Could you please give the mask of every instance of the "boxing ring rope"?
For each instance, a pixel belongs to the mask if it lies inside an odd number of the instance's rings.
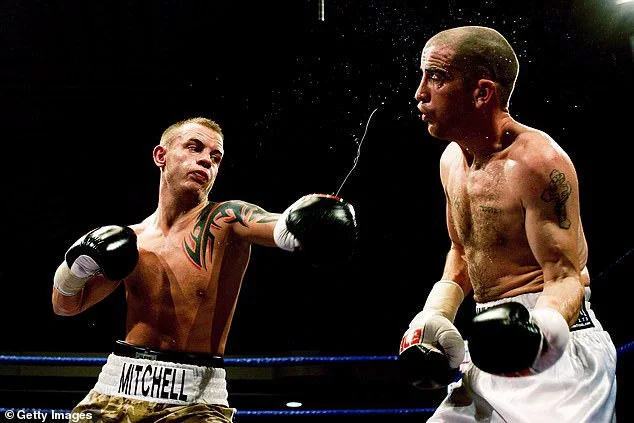
[[[224,359],[225,366],[256,366],[339,363],[380,362],[397,361],[398,355],[373,355],[371,356],[302,356],[280,357],[228,357]],[[436,408],[384,408],[380,409],[330,409],[308,410],[237,410],[237,416],[331,416],[354,415],[399,415],[432,414]],[[55,365],[102,365],[106,363],[107,357],[72,357],[38,356],[0,355],[0,364]],[[47,414],[58,413],[70,413],[71,410],[58,410],[11,408],[0,408],[0,414],[22,410]],[[634,340],[617,347],[617,356],[619,357],[634,350]]]
[[[224,357],[224,362],[225,366],[258,366],[281,365],[306,364],[315,364],[339,362],[359,362],[396,361],[398,356],[384,355],[382,356],[309,356],[275,357],[235,358]],[[37,356],[0,355],[0,364],[43,364],[54,365],[58,364],[73,365],[103,365],[107,362],[107,357],[71,357]]]
[[[280,357],[224,358],[224,363],[226,367],[235,366],[261,366],[306,364],[371,362],[380,362],[397,361],[398,355],[374,355],[372,356],[302,356]],[[103,365],[107,362],[107,357],[73,357],[39,356],[0,355],[0,364],[27,364],[34,365],[38,364],[49,365]],[[617,347],[617,354],[618,356],[628,353],[634,349],[634,341],[632,341]]]

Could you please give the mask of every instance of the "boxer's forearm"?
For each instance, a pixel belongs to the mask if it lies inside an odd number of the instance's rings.
[[[452,242],[452,246],[447,255],[443,271],[442,280],[449,280],[455,282],[462,288],[464,295],[466,295],[471,292],[472,288],[468,272],[467,264],[463,257],[464,252],[461,246]]]
[[[77,314],[81,311],[82,295],[81,293],[71,296],[67,296],[62,294],[57,290],[53,288],[52,299],[52,304],[54,313],[61,316],[69,316]]]
[[[548,307],[560,312],[570,327],[577,319],[585,293],[584,289],[578,277],[573,276],[569,276],[558,280],[545,281],[543,291],[540,295],[536,303],[535,308]]]
[[[111,281],[100,275],[91,278],[80,292],[73,296],[64,295],[53,287],[52,302],[53,310],[57,315],[66,316],[75,315],[87,309],[107,297],[120,285],[120,281]]]

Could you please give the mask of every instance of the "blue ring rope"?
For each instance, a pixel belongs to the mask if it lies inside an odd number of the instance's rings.
[[[615,266],[619,264],[627,257],[632,253],[634,252],[634,248],[631,248],[615,261],[606,268],[594,278],[592,279],[596,280],[599,279],[599,280],[604,278]]]
[[[302,364],[345,362],[392,361],[397,361],[397,356],[296,356],[294,357],[269,357],[237,358],[224,358],[224,365],[229,366],[249,365],[256,366]],[[75,365],[102,365],[106,363],[107,357],[65,357],[41,356],[0,355],[0,364],[42,364]]]
[[[286,365],[299,364],[332,363],[346,362],[397,361],[398,355],[388,355],[378,356],[306,356],[284,357],[263,357],[241,358],[225,358],[224,363],[227,367],[244,365],[251,366]],[[104,357],[64,357],[40,356],[0,355],[0,364],[39,364],[74,365],[104,365],[108,359]],[[622,345],[617,348],[617,354],[622,355],[631,352],[634,348],[634,341]]]
[[[617,348],[617,355],[619,356],[626,353],[632,351],[630,350],[634,349],[634,341],[632,341],[628,343],[622,345]]]

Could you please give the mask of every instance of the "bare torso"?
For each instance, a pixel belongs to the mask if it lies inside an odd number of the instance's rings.
[[[542,291],[543,281],[542,269],[533,254],[525,231],[525,210],[516,188],[525,176],[522,170],[523,166],[518,165],[523,148],[537,148],[526,144],[535,140],[535,132],[530,137],[520,138],[480,167],[470,166],[457,144],[449,147],[451,163],[446,185],[450,220],[453,225],[458,241],[463,247],[475,301],[485,302],[530,292]],[[589,281],[585,267],[586,255],[586,243],[581,229],[579,235],[579,252],[583,283],[587,285]],[[550,140],[538,141],[547,144]]]
[[[218,355],[223,355],[242,280],[250,258],[251,244],[239,238],[229,225],[216,225],[208,215],[211,204],[203,212],[174,226],[164,233],[151,224],[152,215],[140,224],[132,226],[138,237],[139,260],[136,269],[125,281],[127,305],[126,341],[133,344],[163,349],[210,353]]]

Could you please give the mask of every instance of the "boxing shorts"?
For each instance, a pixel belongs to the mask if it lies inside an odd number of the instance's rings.
[[[471,363],[468,352],[468,341],[465,341],[467,352],[461,368],[462,378],[448,387],[448,394],[428,422],[453,422],[474,421],[528,423],[536,422],[545,423],[598,423],[615,421],[616,383],[616,349],[608,332],[604,331],[590,306],[590,289],[586,287],[586,297],[577,322],[570,329],[570,340],[563,355],[553,366],[538,374],[520,377],[504,377],[483,372]],[[498,304],[511,301],[520,302],[530,310],[536,303],[539,293],[533,293],[476,305],[476,312]]]

